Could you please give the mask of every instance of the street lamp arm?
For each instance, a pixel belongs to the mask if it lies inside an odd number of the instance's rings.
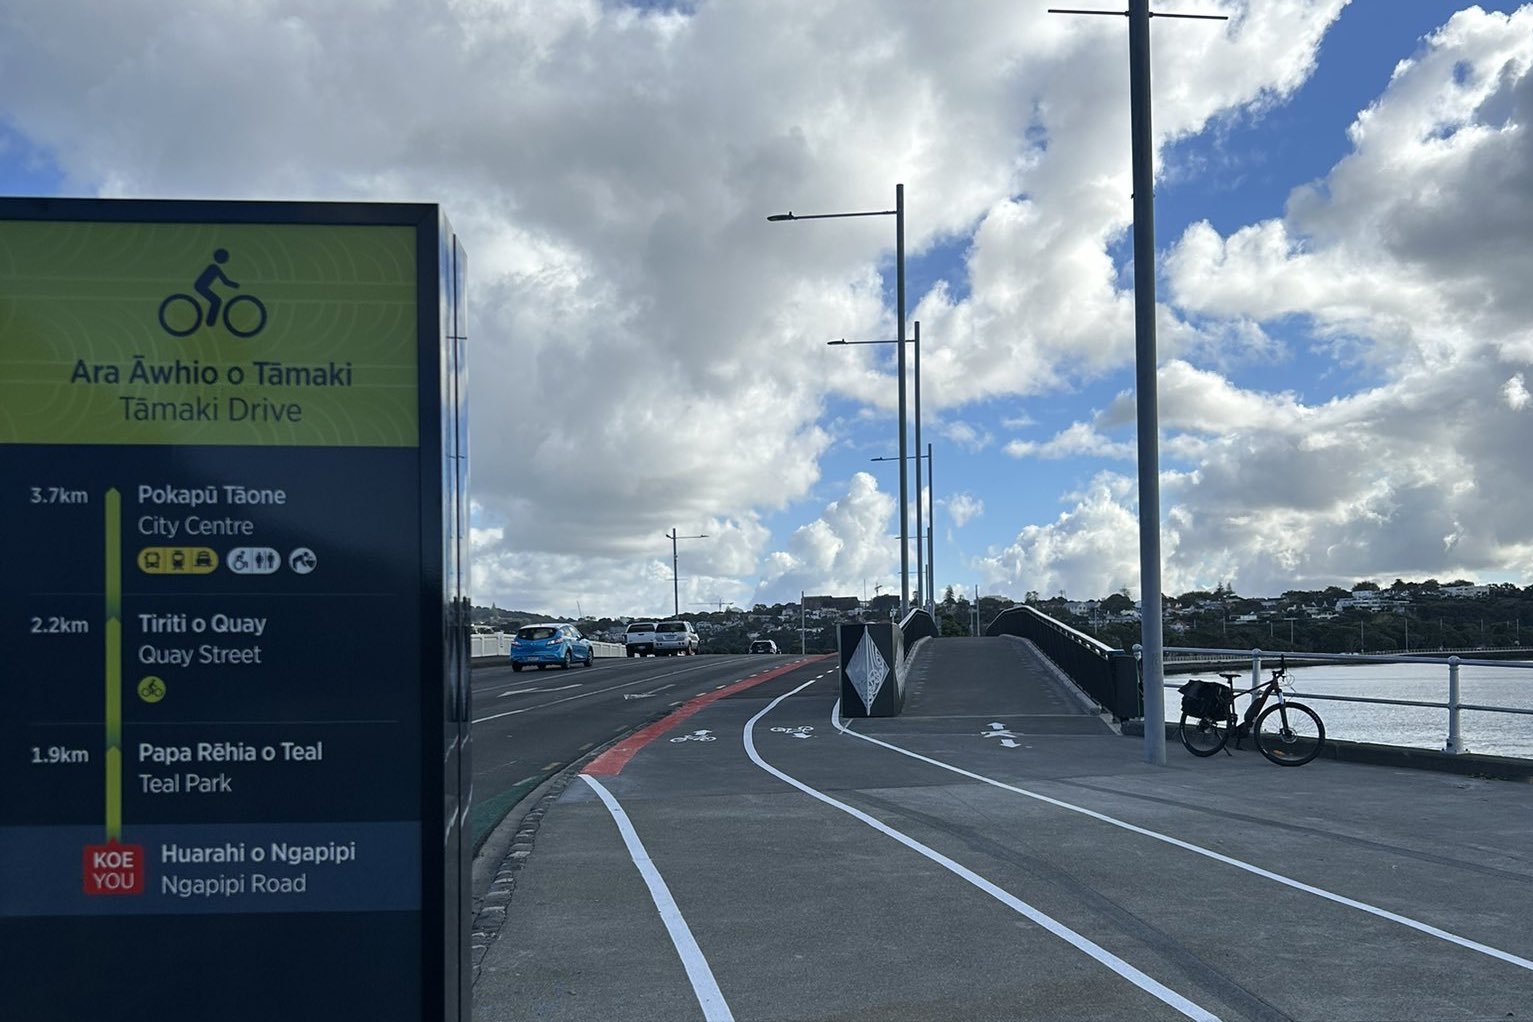
[[[897,339],[875,340],[850,340],[844,339],[830,340],[825,344],[834,346],[845,345],[886,344],[897,344],[901,342]],[[905,343],[913,343],[914,338],[907,338]]]
[[[783,214],[769,215],[766,219],[770,222],[861,217],[876,216],[897,215],[898,210],[850,212],[826,214],[796,214],[791,211]]]
[[[791,212],[769,215],[768,222],[815,219],[830,219],[881,216],[892,216],[895,220],[895,266],[896,272],[895,299],[898,327],[897,365],[898,387],[898,444],[901,457],[900,472],[900,497],[898,507],[900,522],[900,610],[903,617],[909,601],[908,496],[905,459],[907,451],[906,378],[906,355],[903,343],[906,339],[906,322],[905,211],[903,182],[895,184],[895,205],[893,209],[802,215]]]
[[[1175,18],[1197,20],[1229,20],[1228,16],[1219,15],[1152,12],[1147,13],[1150,18]],[[1047,13],[1056,13],[1090,15],[1129,16],[1130,12],[1094,9],[1068,9],[1048,8]]]

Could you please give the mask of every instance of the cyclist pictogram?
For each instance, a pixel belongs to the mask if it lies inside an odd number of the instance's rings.
[[[213,259],[195,281],[193,289],[204,301],[188,293],[174,293],[164,299],[159,308],[158,318],[162,329],[174,336],[181,337],[187,336],[204,326],[215,328],[221,323],[232,336],[247,339],[263,330],[267,320],[267,311],[260,299],[251,294],[238,294],[226,301],[214,288],[215,283],[231,289],[242,286],[223,272],[222,265],[230,259],[227,249],[219,248],[213,254]]]

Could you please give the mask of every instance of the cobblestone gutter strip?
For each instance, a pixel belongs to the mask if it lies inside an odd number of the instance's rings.
[[[585,761],[581,761],[549,779],[528,798],[533,800],[532,806],[515,825],[494,877],[486,891],[474,898],[470,939],[473,983],[477,983],[484,958],[491,944],[497,939],[506,922],[519,874],[532,851],[538,829],[548,810],[576,777]],[[493,838],[485,844],[494,843]]]

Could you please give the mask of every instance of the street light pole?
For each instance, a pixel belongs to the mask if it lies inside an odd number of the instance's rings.
[[[896,204],[894,210],[801,215],[791,212],[767,216],[769,222],[893,215],[896,219],[896,293],[898,325],[899,329],[897,367],[899,379],[898,400],[900,468],[901,576],[900,615],[902,619],[909,611],[909,550],[908,483],[904,459],[907,453],[906,364],[904,349],[906,333],[903,183],[896,186]]]
[[[932,446],[929,442],[926,447],[927,472],[927,484],[929,488],[929,514],[927,522],[927,550],[926,567],[928,575],[927,589],[934,614],[935,608],[934,534],[935,522],[934,490],[934,464],[932,454]],[[919,371],[917,367],[917,379],[919,379]],[[919,412],[917,420],[919,424]]]
[[[671,539],[673,547],[673,595],[674,605],[673,616],[679,618],[679,581],[677,541],[681,539],[695,539],[708,538],[707,534],[702,534],[686,536],[678,536],[674,526],[670,533],[665,534]]]
[[[921,458],[921,390],[920,349],[921,327],[920,321],[914,321],[911,342],[914,358],[914,408],[916,456],[915,460],[916,518],[916,567],[917,587],[927,593],[922,605],[934,608],[935,600],[933,589],[934,575],[929,568],[932,549],[930,527],[935,518],[934,503],[929,505],[930,511],[926,525],[928,530],[925,534],[926,554],[923,563],[923,506],[926,502],[922,481]],[[843,345],[901,343],[897,340],[847,340],[843,338],[826,342],[829,346]],[[929,473],[927,483],[931,486]],[[930,464],[928,452],[928,468]]]
[[[1134,273],[1139,525],[1141,577],[1141,681],[1144,709],[1144,761],[1156,765],[1166,764],[1159,482],[1153,167],[1154,153],[1151,115],[1150,0],[1129,0],[1128,11],[1049,9],[1054,13],[1128,16],[1129,42]],[[1154,14],[1158,17],[1228,20],[1221,15]]]
[[[921,401],[920,378],[920,322],[915,320],[913,339],[914,369],[914,438],[916,454],[915,460],[916,520],[916,563],[917,587],[926,594],[922,606],[933,605],[932,597],[923,567],[922,544],[922,532],[924,493],[922,483],[921,454]]]
[[[907,465],[906,361],[905,352],[906,329],[903,183],[898,183],[896,189],[896,256],[898,323],[897,370],[899,378],[898,397],[900,474],[901,562],[901,621],[909,612],[909,521]]]
[[[918,576],[928,595],[930,613],[935,613],[934,533],[935,518],[934,495],[934,469],[932,445],[928,443],[924,454],[917,453],[908,460],[915,460],[919,479],[920,462],[924,458],[927,464],[927,487],[932,496],[927,505],[928,515],[926,521],[924,541],[926,548],[925,571],[921,572],[918,559]],[[916,538],[916,548],[919,556],[923,541],[918,519],[918,530]],[[872,457],[869,461],[882,462],[897,460],[891,457]],[[884,343],[880,342],[845,341],[832,341],[831,344],[872,343]],[[921,504],[918,493],[917,509],[919,514]]]

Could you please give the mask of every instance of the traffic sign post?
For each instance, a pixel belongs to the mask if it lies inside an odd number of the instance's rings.
[[[0,224],[0,630],[6,635],[6,711],[0,718],[0,993],[0,1018],[468,1019],[468,732],[463,251],[436,205],[1,199]]]

